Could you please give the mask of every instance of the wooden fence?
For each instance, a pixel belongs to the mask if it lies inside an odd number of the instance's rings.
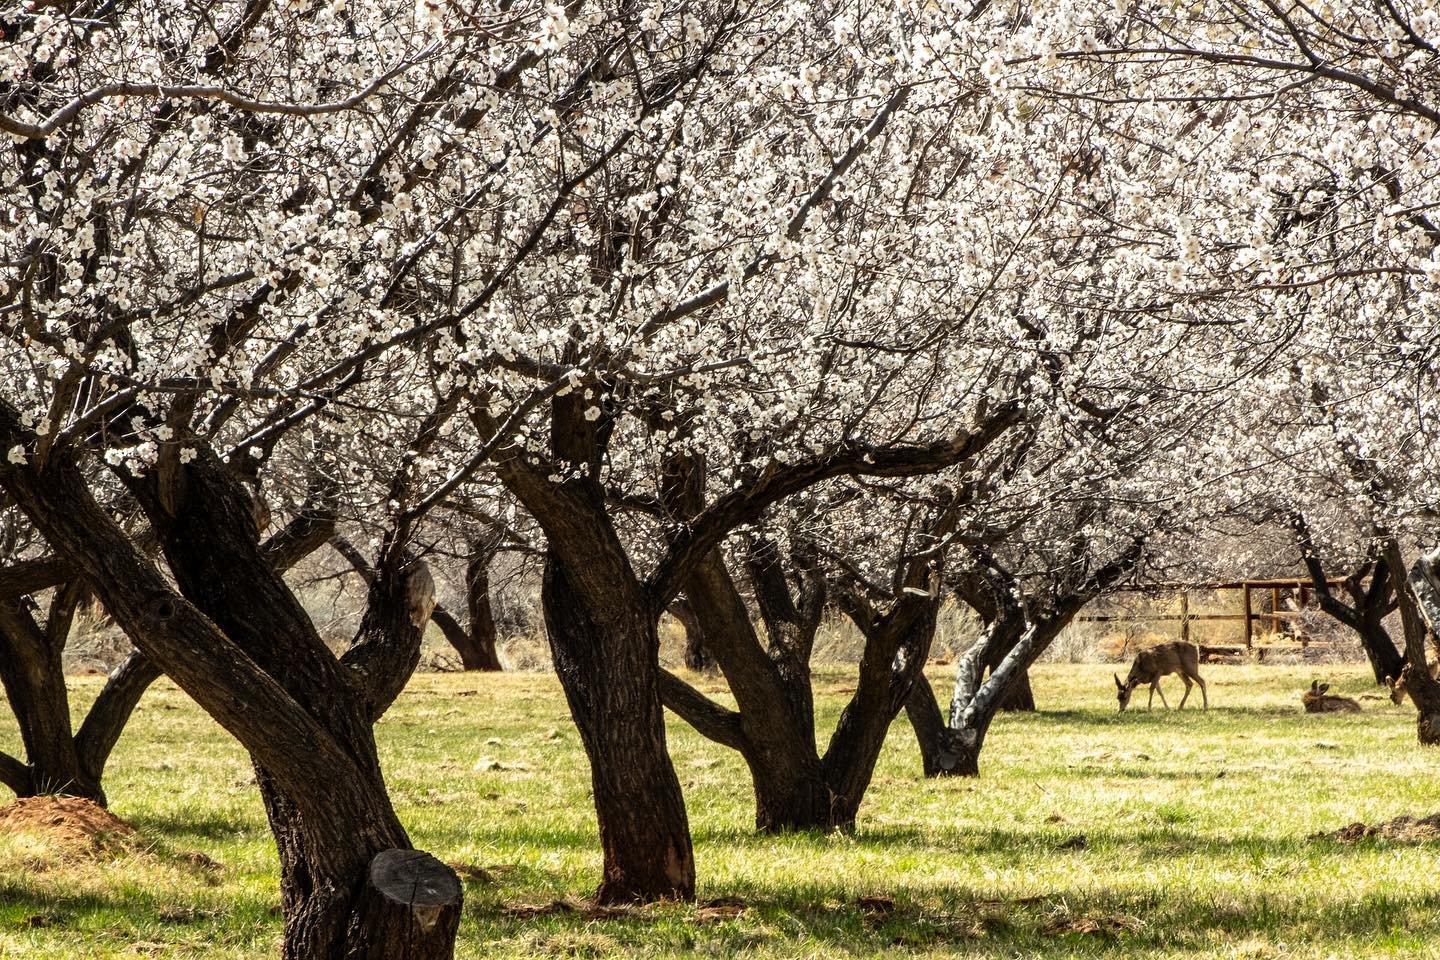
[[[1222,654],[1257,651],[1262,658],[1265,649],[1325,646],[1329,643],[1310,638],[1299,626],[1310,602],[1313,585],[1309,579],[1258,579],[1186,584],[1166,583],[1119,588],[1121,592],[1152,594],[1179,593],[1179,614],[1127,615],[1079,615],[1076,621],[1129,623],[1146,622],[1179,622],[1179,639],[1191,642],[1191,623],[1203,621],[1222,621],[1243,622],[1243,643],[1207,643],[1202,645],[1202,654]],[[1190,612],[1190,593],[1195,592],[1238,591],[1242,594],[1243,612],[1230,614],[1203,614]],[[1269,623],[1271,635],[1287,632],[1296,638],[1293,642],[1256,642],[1256,621]],[[1271,611],[1258,611],[1254,609],[1256,591],[1270,590]],[[1297,610],[1281,610],[1281,591],[1294,591],[1297,595]],[[1341,585],[1344,581],[1338,578],[1329,580],[1331,586]],[[1291,625],[1289,631],[1283,629],[1287,622]]]

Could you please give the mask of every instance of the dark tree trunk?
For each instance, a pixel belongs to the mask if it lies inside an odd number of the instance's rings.
[[[19,796],[54,794],[82,797],[104,804],[106,800],[101,784],[104,756],[89,755],[96,763],[87,763],[72,729],[62,658],[74,611],[84,592],[77,581],[56,585],[44,627],[35,620],[28,596],[0,598],[0,679],[20,730],[26,761],[13,761],[0,768],[5,783]]]
[[[830,832],[844,825],[836,816],[844,816],[825,777],[821,761],[811,750],[808,755],[802,745],[794,744],[787,759],[751,748],[741,751],[751,772],[756,806],[755,823],[757,832],[768,834],[811,831]]]
[[[55,794],[83,797],[104,805],[108,802],[102,786],[104,766],[141,695],[160,674],[142,654],[134,653],[113,673],[97,697],[77,733],[72,734],[69,697],[61,660],[75,606],[84,599],[85,591],[74,582],[58,585],[43,629],[35,620],[25,597],[0,600],[0,678],[20,730],[25,752],[24,762],[0,754],[0,781],[20,796]]]
[[[756,805],[755,824],[758,832],[827,831],[838,828],[836,804],[817,748],[808,658],[809,643],[802,635],[811,620],[796,610],[781,614],[774,607],[783,607],[776,584],[770,584],[771,649],[767,651],[757,635],[748,610],[719,552],[704,557],[686,583],[687,610],[729,683],[741,710],[728,712],[676,679],[666,690],[665,703],[703,734],[740,751],[750,769]]]
[[[978,762],[990,724],[993,719],[993,712],[988,716],[978,718],[977,723],[958,732],[952,731],[944,767],[940,776],[978,777],[980,770]]]
[[[667,751],[659,687],[658,644],[654,620],[646,610],[629,608],[621,602],[601,612],[588,609],[559,558],[552,553],[546,560],[542,588],[542,603],[554,664],[590,761],[593,792],[604,859],[603,878],[595,896],[600,903],[645,902],[668,898],[692,899],[695,891],[694,859],[682,790]]]
[[[917,678],[905,705],[906,715],[916,736],[921,754],[923,775],[928,778],[946,775],[954,766],[954,739],[947,726],[932,685],[922,672]]]
[[[465,627],[444,607],[437,602],[431,613],[431,619],[461,659],[462,669],[469,671],[498,671],[502,669],[495,644],[497,634],[489,603],[488,574],[484,587],[484,609],[478,622],[472,609],[468,614],[472,623],[481,623],[480,637],[489,636],[488,647],[476,639],[477,635]],[[329,542],[354,569],[366,583],[373,583],[377,574],[363,554],[341,535],[330,536]],[[467,608],[472,588],[467,576]]]
[[[1355,632],[1367,657],[1377,685],[1385,685],[1399,678],[1407,662],[1382,623],[1386,615],[1395,609],[1398,602],[1397,586],[1404,580],[1403,571],[1394,571],[1384,546],[1371,546],[1370,562],[1344,581],[1353,603],[1346,603],[1335,594],[1316,550],[1308,524],[1303,514],[1296,512],[1290,519],[1318,604],[1322,611]],[[1393,539],[1385,536],[1383,530],[1375,530],[1376,536],[1387,542]],[[1365,583],[1367,571],[1369,582]]]
[[[1000,709],[1005,712],[1033,712],[1037,710],[1028,670],[1019,675],[1000,704]]]
[[[698,672],[710,672],[716,669],[717,663],[705,644],[702,624],[687,599],[679,598],[670,605],[669,611],[682,626],[685,633],[685,641],[682,659],[686,668]]]
[[[358,825],[348,815],[319,826],[306,818],[262,768],[257,767],[257,776],[280,860],[282,910],[285,926],[282,956],[288,960],[378,958],[405,958],[409,960],[451,960],[463,897],[455,872],[427,854],[414,850],[397,822],[375,822],[365,834],[356,830],[353,843],[342,846],[323,837],[343,836]],[[395,871],[396,860],[413,863],[410,891],[403,889],[406,870]],[[373,846],[380,849],[367,858],[363,851]]]
[[[468,670],[494,671],[502,670],[497,650],[497,630],[490,595],[489,567],[495,556],[494,548],[479,542],[472,545],[466,573],[467,598],[470,650],[460,652]]]
[[[1006,712],[1034,712],[1036,708],[1028,670],[1021,670],[1018,676],[1008,685],[1006,693],[1001,700],[999,710]],[[987,650],[985,665],[992,674],[1000,665],[1013,648],[1014,642],[1018,640],[1018,636],[1007,646],[998,644],[992,649]]]
[[[133,642],[250,752],[280,855],[287,960],[332,960],[378,956],[448,958],[453,954],[454,924],[435,922],[435,909],[417,906],[408,930],[374,907],[366,889],[373,860],[387,851],[411,847],[391,805],[378,762],[372,728],[412,670],[434,595],[427,570],[391,552],[374,582],[358,639],[342,662],[330,654],[300,604],[259,547],[256,503],[209,451],[179,473],[166,491],[138,482],[133,485],[160,539],[180,594],[93,498],[67,451],[53,451],[45,468],[0,468],[0,478],[54,548],[94,589]],[[0,403],[0,437],[13,436],[15,416]]]
[[[1430,677],[1425,640],[1431,631],[1426,619],[1434,585],[1428,582],[1425,573],[1426,558],[1422,558],[1408,579],[1405,574],[1406,569],[1398,542],[1391,537],[1385,544],[1383,558],[1394,573],[1397,600],[1406,642],[1405,658],[1406,664],[1402,674],[1410,697],[1417,710],[1417,741],[1423,745],[1440,745],[1440,682]]]
[[[446,609],[437,604],[430,617],[460,657],[464,671],[497,672],[503,670],[497,651],[497,632],[489,591],[488,566],[493,553],[473,549],[466,570],[466,600],[468,628],[462,626]]]
[[[1398,678],[1405,667],[1406,657],[1396,646],[1380,619],[1365,617],[1356,625],[1356,631],[1367,657],[1377,684],[1383,685]]]
[[[843,711],[823,760],[826,778],[833,794],[832,817],[840,827],[852,828],[891,724],[910,699],[929,656],[941,598],[904,593],[894,603],[889,612],[875,623],[867,638],[859,669],[857,690]]]
[[[82,766],[99,781],[110,754],[144,693],[161,675],[161,671],[142,652],[134,651],[111,673],[86,716],[75,739]]]
[[[768,646],[760,640],[745,604],[720,554],[714,551],[697,564],[684,586],[689,606],[736,699],[740,711],[728,711],[674,677],[665,688],[665,703],[704,735],[740,751],[750,769],[756,800],[756,829],[762,833],[844,830],[853,826],[891,722],[908,699],[911,686],[928,657],[938,602],[927,595],[903,594],[884,617],[864,616],[857,620],[867,638],[856,692],[845,708],[822,758],[817,749],[809,659],[827,593],[815,570],[799,567],[800,598],[794,599],[775,548],[763,540],[749,555],[747,566],[768,637]]]
[[[362,899],[373,860],[386,851],[412,847],[390,804],[379,763],[372,726],[398,694],[418,662],[420,637],[433,609],[433,585],[423,565],[376,575],[371,581],[366,610],[355,642],[339,662],[328,652],[304,610],[245,527],[247,505],[236,486],[215,473],[197,471],[190,477],[186,508],[161,527],[162,544],[181,591],[227,635],[242,644],[259,666],[283,685],[299,707],[321,727],[345,758],[324,776],[300,777],[256,762],[257,777],[280,858],[286,958],[378,956],[448,957],[453,953],[454,923],[425,928],[426,920],[417,913],[407,940],[363,910]],[[459,894],[448,909],[459,910]]]

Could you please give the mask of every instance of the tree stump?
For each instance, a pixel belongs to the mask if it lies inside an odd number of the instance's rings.
[[[452,960],[463,896],[460,882],[453,870],[428,853],[407,849],[390,849],[379,854],[371,861],[366,884],[355,911],[348,960]]]

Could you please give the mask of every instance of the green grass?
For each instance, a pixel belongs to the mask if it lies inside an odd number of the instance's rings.
[[[694,829],[702,906],[661,905],[611,917],[588,914],[581,903],[598,879],[599,860],[584,757],[554,680],[543,676],[419,675],[378,728],[392,796],[417,845],[449,861],[487,868],[488,876],[467,880],[461,957],[605,956],[896,957],[1440,957],[1440,844],[1311,841],[1308,835],[1349,823],[1440,811],[1434,754],[1414,746],[1412,711],[1371,700],[1361,716],[1301,714],[1298,697],[1314,668],[1208,666],[1212,711],[1116,713],[1108,667],[1055,665],[1035,672],[1040,714],[996,720],[977,780],[924,781],[904,719],[895,726],[853,836],[755,837],[748,776],[738,757],[672,722],[671,742]],[[233,743],[168,683],[149,693],[117,750],[106,782],[114,811],[137,827],[143,842],[112,860],[62,860],[34,838],[0,836],[0,957],[268,957],[276,954],[280,927],[274,854],[247,763]],[[822,724],[832,725],[850,681],[837,667],[821,683]],[[1360,667],[1328,671],[1336,692],[1369,693]],[[527,918],[525,909],[557,900],[581,906]],[[12,717],[0,717],[0,746],[16,744]],[[89,700],[99,683],[75,680],[78,702]],[[746,906],[737,917],[703,902],[721,900]],[[194,864],[193,851],[219,862],[218,868]]]

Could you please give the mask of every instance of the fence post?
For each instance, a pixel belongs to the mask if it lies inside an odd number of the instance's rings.
[[[1244,624],[1245,644],[1247,651],[1253,649],[1253,622],[1251,588],[1249,582],[1244,582],[1242,589],[1244,608]]]

